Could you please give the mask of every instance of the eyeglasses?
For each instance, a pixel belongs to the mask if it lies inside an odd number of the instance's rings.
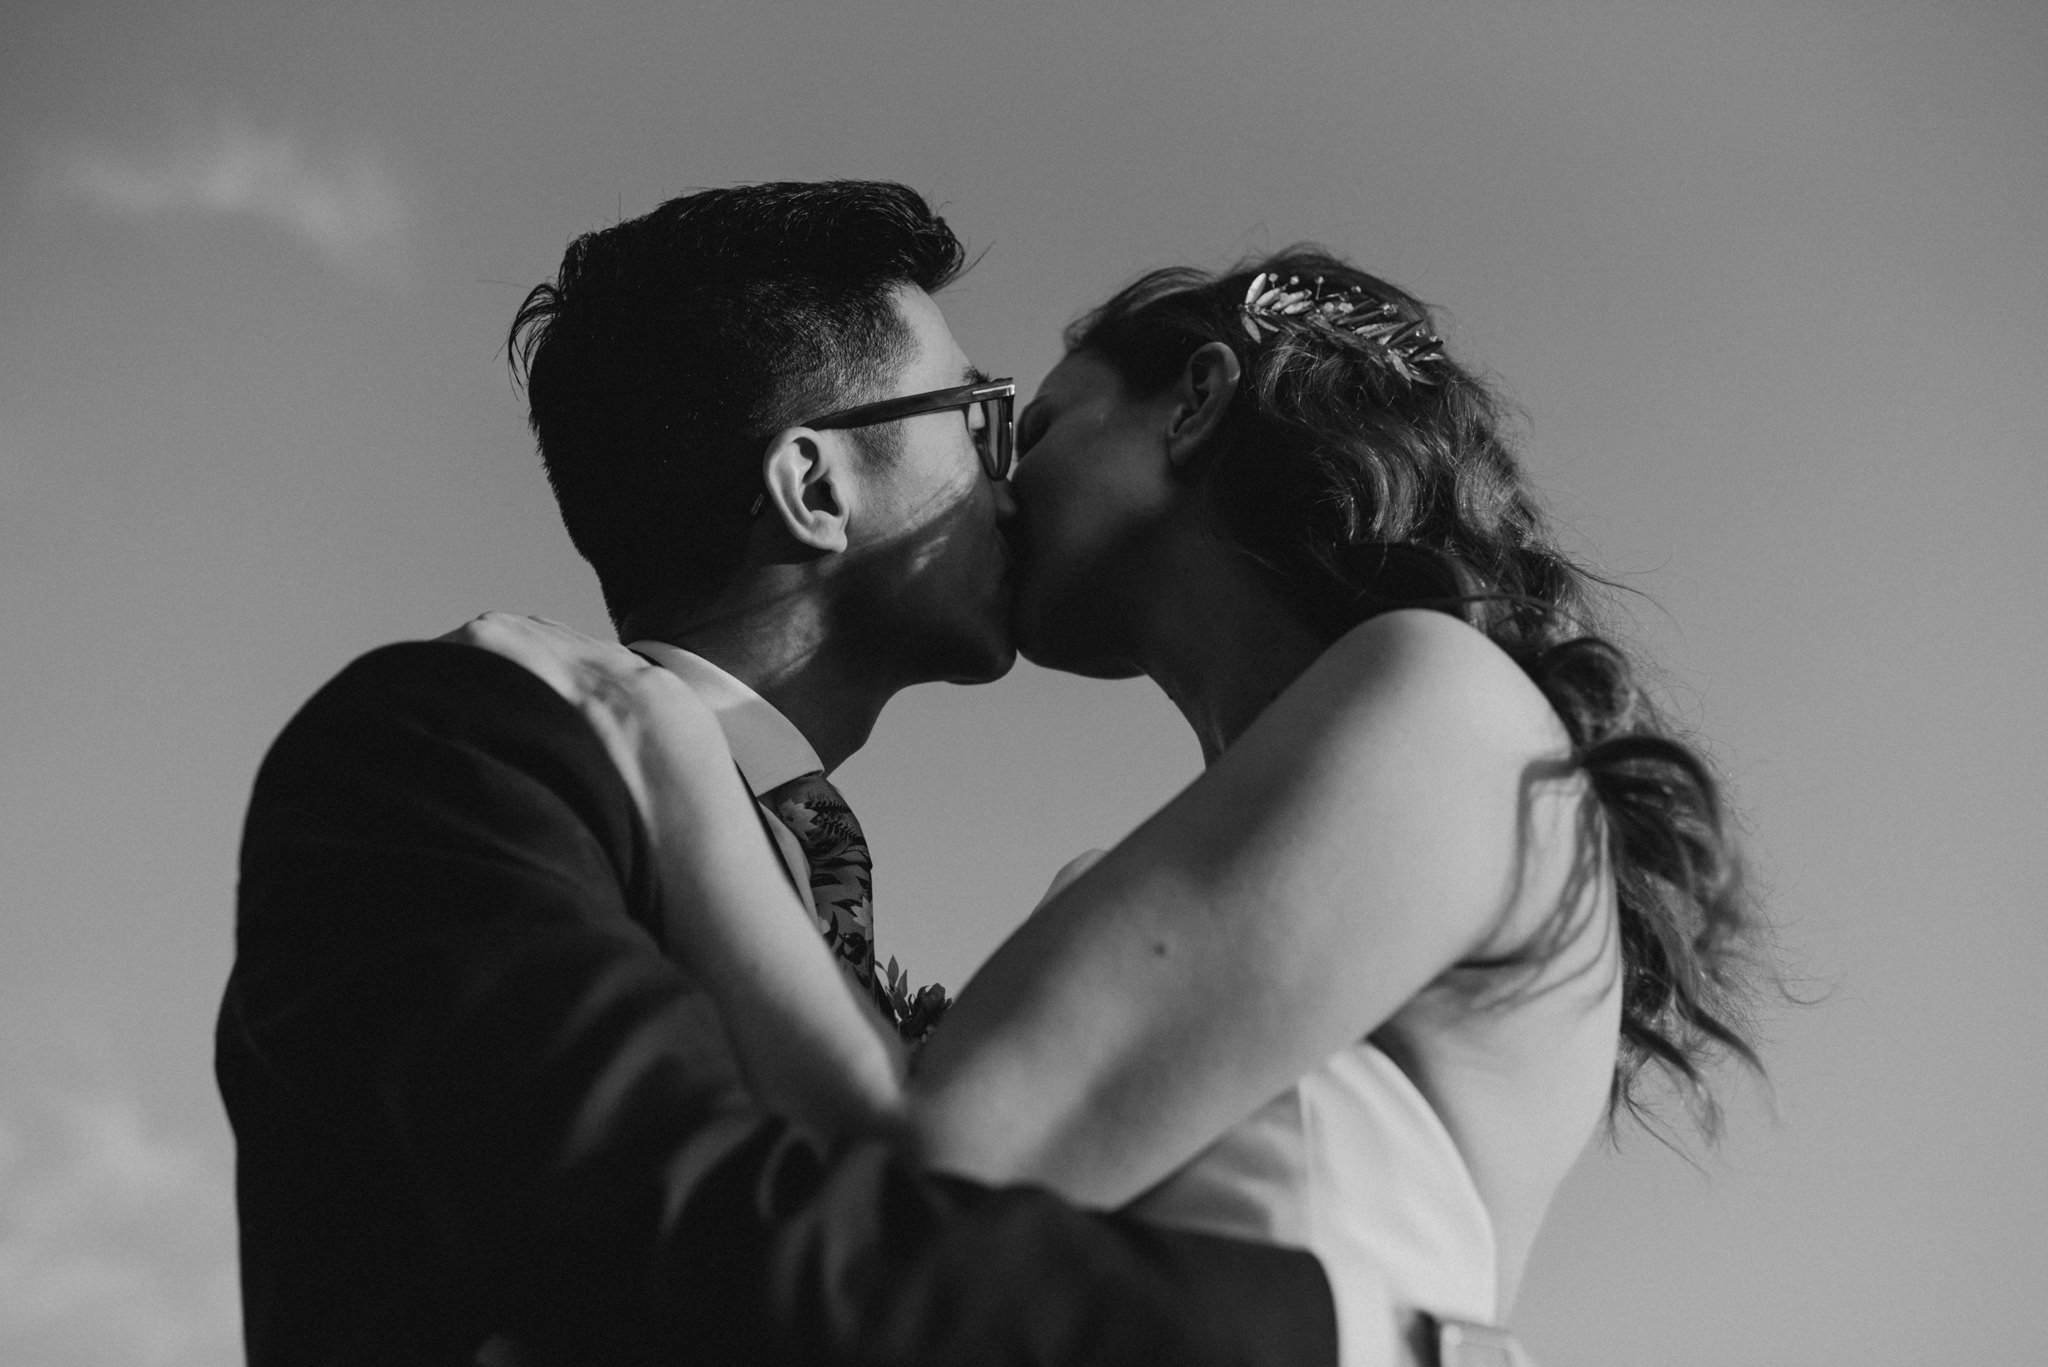
[[[826,430],[868,426],[927,413],[982,406],[983,423],[978,430],[968,423],[984,471],[993,482],[1008,479],[1015,465],[1014,379],[1003,378],[882,400],[845,409],[807,422],[803,426]]]

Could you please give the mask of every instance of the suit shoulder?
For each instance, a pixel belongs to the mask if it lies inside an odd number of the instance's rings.
[[[570,867],[600,859],[636,899],[647,893],[644,827],[624,781],[590,724],[546,683],[517,664],[476,646],[432,641],[386,645],[350,663],[303,706],[274,742],[256,774],[244,829],[243,870],[245,885],[259,869],[307,861],[306,842],[337,842],[381,850],[384,863],[402,862],[430,847],[474,861]]]
[[[460,695],[502,696],[505,701],[561,700],[545,683],[515,663],[491,651],[445,640],[397,642],[373,649],[348,664],[315,694],[314,702],[331,696],[347,699],[368,694],[388,698]]]
[[[297,788],[325,786],[347,775],[350,782],[409,783],[439,774],[458,787],[469,782],[461,774],[484,767],[529,773],[550,787],[602,794],[606,805],[631,802],[600,741],[585,720],[546,683],[512,661],[480,648],[449,642],[402,642],[373,650],[350,663],[308,700],[274,741],[258,775],[258,794],[281,783]]]
[[[382,646],[355,659],[313,694],[287,725],[279,743],[305,732],[346,731],[364,733],[425,728],[438,733],[481,741],[492,736],[548,736],[566,744],[597,743],[583,719],[546,683],[510,660],[476,647],[443,641],[414,641]]]

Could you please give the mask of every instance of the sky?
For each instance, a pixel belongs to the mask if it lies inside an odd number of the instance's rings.
[[[2048,1039],[2043,690],[2048,478],[2048,9],[2028,0],[1485,4],[964,2],[543,5],[9,4],[0,60],[0,1158],[0,1359],[30,1367],[212,1367],[237,1361],[231,1140],[210,1080],[210,1022],[229,963],[237,835],[256,763],[295,708],[354,655],[504,608],[604,629],[597,589],[557,525],[501,348],[514,309],[572,238],[695,187],[779,178],[893,177],[925,190],[984,258],[941,302],[970,357],[1029,390],[1057,358],[1059,326],[1142,269],[1318,240],[1442,307],[1450,349],[1494,376],[1525,414],[1522,454],[1570,549],[1631,590],[1619,600],[1672,705],[1731,778],[1794,994],[1764,1015],[1769,1086],[1725,1078],[1728,1130],[1717,1147],[1630,1131],[1587,1152],[1539,1241],[1514,1323],[1540,1360],[1563,1365],[1891,1362],[2048,1359],[2038,1280],[2048,1261],[2047,1090],[2034,1061]],[[1074,853],[1113,842],[1197,773],[1194,740],[1149,684],[1074,681],[1023,666],[997,685],[906,692],[839,776],[876,849],[880,945],[920,978],[961,983]]]

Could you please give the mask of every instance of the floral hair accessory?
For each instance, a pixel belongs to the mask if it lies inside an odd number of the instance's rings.
[[[1308,288],[1303,288],[1298,277],[1289,277],[1283,286],[1276,275],[1262,272],[1252,280],[1242,307],[1242,326],[1255,343],[1295,322],[1317,321],[1365,339],[1376,359],[1411,384],[1432,384],[1438,382],[1420,369],[1427,362],[1443,359],[1442,339],[1428,330],[1422,319],[1407,319],[1395,303],[1376,297],[1361,286],[1350,286],[1326,294],[1321,276]]]

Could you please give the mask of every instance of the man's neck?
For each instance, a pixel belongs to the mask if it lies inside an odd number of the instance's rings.
[[[628,620],[622,633],[625,640],[658,639],[697,654],[749,686],[802,732],[829,773],[865,744],[883,707],[900,687],[896,681],[879,679],[861,667],[861,654],[834,642],[823,609],[800,596],[773,598],[761,605],[733,604],[703,613]]]

